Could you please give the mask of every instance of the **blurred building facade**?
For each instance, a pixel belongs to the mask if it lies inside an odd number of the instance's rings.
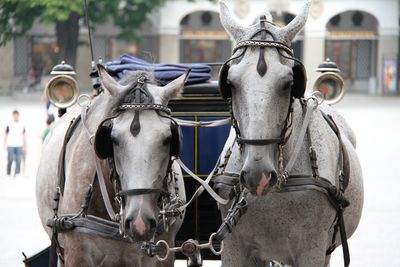
[[[311,88],[317,76],[315,69],[326,57],[338,63],[346,83],[346,89],[371,94],[399,94],[398,64],[399,60],[399,0],[310,0],[312,4],[308,20],[304,30],[299,35],[293,45],[296,56],[304,62],[308,73],[308,87]],[[190,2],[183,0],[170,1],[154,12],[142,26],[140,32],[143,40],[139,43],[127,43],[116,39],[118,31],[111,21],[103,25],[96,25],[94,37],[94,49],[95,57],[102,57],[104,61],[112,60],[125,53],[132,54],[152,62],[170,63],[189,62],[222,62],[231,55],[232,43],[219,21],[218,4],[206,0]],[[36,23],[26,35],[16,39],[0,49],[0,57],[4,63],[0,69],[0,92],[25,89],[46,82],[46,76],[56,62],[58,49],[53,27]],[[267,10],[271,11],[276,25],[285,26],[299,11],[306,0],[226,0],[232,12],[238,21],[244,25],[251,25]],[[82,27],[76,69],[81,86],[89,88],[90,54],[86,29]],[[215,70],[214,78],[219,71]]]

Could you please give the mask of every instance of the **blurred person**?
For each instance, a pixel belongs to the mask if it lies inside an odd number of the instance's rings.
[[[50,124],[54,122],[55,120],[54,111],[55,107],[54,106],[51,102],[47,100],[46,102],[46,106],[47,120],[50,121]]]
[[[6,125],[5,135],[4,136],[4,149],[7,149],[8,154],[7,161],[7,175],[11,177],[11,170],[13,162],[15,162],[15,168],[14,177],[20,174],[21,170],[21,162],[24,158],[26,150],[26,142],[25,129],[24,125],[20,122],[19,117],[19,113],[17,109],[12,112],[12,121]]]
[[[51,129],[51,125],[54,120],[54,119],[52,120],[51,118],[47,118],[46,122],[46,126],[44,130],[41,139],[42,137],[42,141],[43,143],[49,133]]]

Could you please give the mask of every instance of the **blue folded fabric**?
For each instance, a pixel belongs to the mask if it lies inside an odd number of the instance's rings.
[[[186,84],[191,84],[207,82],[211,77],[211,66],[204,64],[152,64],[141,59],[128,55],[121,55],[119,60],[108,62],[105,65],[107,70],[113,77],[118,79],[122,78],[127,71],[144,70],[153,72],[155,79],[159,81],[162,85],[166,84],[180,76],[188,69],[191,70],[188,78]]]

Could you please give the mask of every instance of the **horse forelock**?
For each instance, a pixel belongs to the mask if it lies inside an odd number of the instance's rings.
[[[155,78],[152,72],[146,71],[128,71],[119,82],[120,86],[120,90],[117,95],[109,97],[106,101],[107,102],[106,109],[106,117],[112,117],[117,115],[121,112],[119,107],[124,104],[153,104],[160,103],[162,92],[158,86],[158,82]],[[130,128],[130,131],[134,137],[140,132],[141,126],[140,127],[139,111],[135,111]]]
[[[139,80],[145,81],[144,88],[148,89],[147,84],[157,84],[153,74],[151,72],[141,71],[132,71],[126,73],[119,83],[124,86],[128,86],[128,89],[126,89],[119,94],[117,104],[119,105],[129,103],[152,103],[153,101],[152,96],[147,96],[143,93],[139,94],[141,99],[137,99],[136,89],[139,84]]]
[[[148,84],[152,84],[157,85],[157,82],[152,72],[146,71],[127,71],[118,83],[121,85],[117,95],[113,96],[107,94],[103,95],[102,102],[101,106],[105,107],[105,112],[106,116],[111,116],[116,115],[119,111],[118,107],[123,104],[144,103],[153,103],[153,97],[151,93],[149,94],[150,98],[140,93],[140,99],[137,99],[136,90],[139,83],[139,79],[145,81],[144,87],[148,90]],[[120,88],[124,87],[124,89]]]

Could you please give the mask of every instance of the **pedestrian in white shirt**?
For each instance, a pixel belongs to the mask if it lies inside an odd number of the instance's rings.
[[[19,118],[19,114],[18,110],[14,110],[12,113],[13,120],[7,124],[4,137],[4,148],[7,149],[8,154],[7,161],[7,175],[10,176],[13,162],[15,162],[15,169],[14,176],[19,175],[21,171],[21,159],[22,161],[26,151],[26,142],[25,129],[24,125],[20,122]]]

